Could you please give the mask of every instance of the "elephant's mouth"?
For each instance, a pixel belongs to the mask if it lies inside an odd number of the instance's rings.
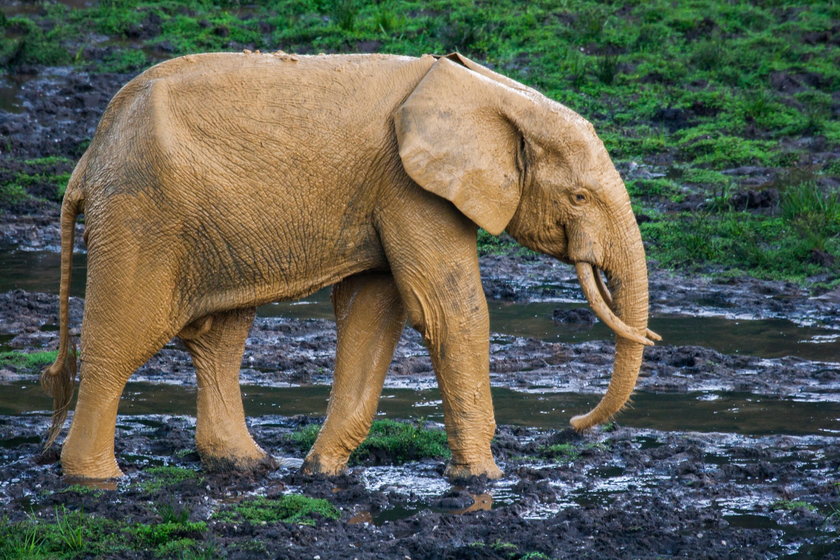
[[[654,345],[654,341],[662,340],[661,336],[649,329],[634,329],[621,320],[612,310],[612,297],[607,287],[604,283],[600,270],[590,263],[586,262],[576,262],[574,264],[582,290],[590,306],[599,318],[619,337],[648,346]]]

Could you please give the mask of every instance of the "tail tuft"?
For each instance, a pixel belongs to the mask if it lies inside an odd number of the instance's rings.
[[[42,455],[46,455],[59,435],[67,416],[74,392],[77,369],[75,344],[71,349],[59,354],[54,363],[42,371],[40,379],[41,385],[45,392],[53,398],[53,409],[52,420],[43,449]]]

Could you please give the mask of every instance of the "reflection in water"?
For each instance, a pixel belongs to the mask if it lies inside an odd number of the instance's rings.
[[[470,496],[474,502],[472,505],[466,508],[451,511],[448,513],[459,514],[463,514],[475,511],[489,511],[492,509],[494,500],[492,496],[488,493],[484,493],[480,494],[470,494]]]
[[[672,394],[639,392],[634,395],[634,406],[621,413],[620,424],[628,426],[670,431],[725,432],[756,435],[775,434],[840,436],[840,402],[803,402],[759,396],[746,393],[721,393],[715,400],[708,400],[708,394],[690,393]],[[567,428],[570,417],[590,409],[599,399],[599,395],[582,395],[574,393],[522,393],[503,388],[493,388],[493,398],[497,423],[557,429]],[[246,412],[250,416],[277,415],[289,416],[299,414],[325,416],[330,386],[281,387],[242,386]],[[195,415],[195,388],[160,384],[128,383],[119,411],[121,415],[168,414]],[[46,397],[37,383],[15,383],[3,386],[0,396],[0,414],[12,415],[36,412],[44,413],[51,408],[51,400]],[[417,416],[416,403],[440,401],[439,390],[384,389],[379,410],[379,417],[408,418]],[[424,406],[423,417],[438,422],[443,422],[442,405]]]
[[[651,318],[651,328],[667,337],[664,343],[671,345],[693,345],[709,347],[728,354],[744,354],[770,358],[791,355],[813,360],[836,361],[840,358],[840,333],[825,329],[802,327],[784,319],[753,320],[734,320],[717,317],[664,316]],[[578,328],[568,325],[556,325],[552,318],[554,309],[568,309],[585,306],[583,304],[550,302],[518,303],[489,301],[492,332],[559,342],[579,342],[591,340],[613,339],[613,334],[600,322],[591,327]],[[12,252],[0,250],[0,293],[16,288],[57,294],[59,284],[59,254],[43,252]],[[311,318],[334,319],[327,288],[300,301],[272,303],[261,307],[258,313],[263,316],[278,316],[306,319]],[[84,293],[86,255],[75,254],[71,295],[82,297]]]

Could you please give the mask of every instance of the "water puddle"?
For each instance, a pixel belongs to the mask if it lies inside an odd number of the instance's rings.
[[[716,432],[752,435],[774,434],[840,436],[840,402],[807,402],[758,396],[746,393],[720,393],[715,400],[708,400],[706,393],[672,394],[639,392],[634,395],[632,407],[621,413],[621,425],[667,431]],[[570,417],[590,409],[598,400],[598,396],[573,393],[524,393],[502,388],[492,388],[497,423],[549,429],[566,429]],[[282,388],[244,385],[242,391],[246,412],[249,417],[308,415],[321,416],[325,414],[330,387],[321,385]],[[123,395],[119,411],[121,415],[195,414],[195,388],[147,383],[129,383]],[[443,411],[438,390],[384,389],[379,408],[378,417],[415,418],[419,416],[432,421],[443,422]],[[51,403],[38,384],[17,382],[2,386],[0,394],[0,415],[44,413],[51,408]]]
[[[692,345],[709,347],[724,353],[749,355],[770,358],[793,356],[811,360],[834,362],[840,360],[840,335],[837,331],[815,327],[804,327],[783,319],[741,320],[712,316],[692,317],[676,315],[651,317],[651,328],[667,337],[665,343],[672,345]],[[613,340],[613,334],[600,322],[592,326],[579,327],[555,324],[552,317],[556,309],[567,310],[586,306],[582,299],[571,301],[560,301],[525,303],[490,301],[491,332],[514,336],[538,338],[545,341],[574,343],[595,340]],[[0,270],[5,271],[0,280],[0,292],[17,289],[57,294],[59,283],[60,258],[57,253],[43,252],[18,252],[0,251]],[[328,288],[299,301],[273,303],[260,307],[259,315],[268,317],[277,316],[304,319],[334,319]],[[86,255],[74,255],[74,268],[71,295],[84,297]]]

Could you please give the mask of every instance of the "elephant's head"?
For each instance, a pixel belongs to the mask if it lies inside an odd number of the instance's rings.
[[[520,243],[574,265],[584,293],[594,312],[617,334],[615,365],[608,391],[593,411],[570,420],[575,429],[582,430],[607,420],[624,406],[635,386],[644,347],[660,337],[648,330],[648,291],[645,252],[626,188],[592,125],[575,112],[527,87],[491,71],[457,54],[437,60],[394,117],[401,160],[408,175],[420,186],[452,202],[464,214],[493,235],[506,230]],[[601,271],[608,277],[609,290],[603,283]]]

